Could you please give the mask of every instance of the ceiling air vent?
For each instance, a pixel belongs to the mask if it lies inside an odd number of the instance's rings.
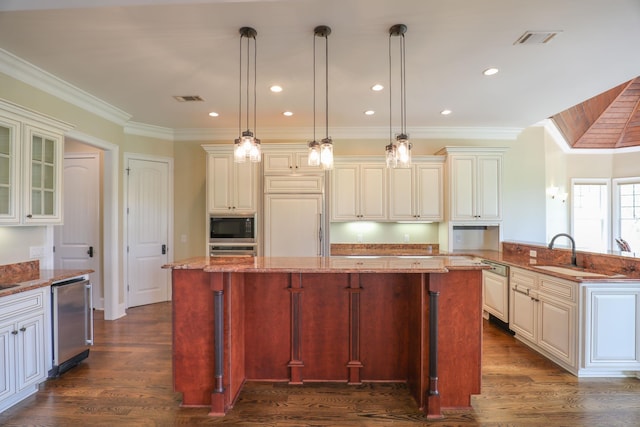
[[[514,43],[514,45],[531,44],[545,44],[549,42],[562,31],[527,31],[517,39]]]
[[[188,95],[184,96],[173,96],[177,101],[182,102],[184,102],[205,101],[200,96],[196,95]]]

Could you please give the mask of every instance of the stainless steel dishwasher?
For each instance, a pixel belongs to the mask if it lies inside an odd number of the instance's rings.
[[[92,289],[90,281],[84,278],[78,278],[65,281],[53,283],[51,287],[52,296],[51,300],[52,306],[52,341],[53,361],[52,368],[49,372],[49,378],[56,377],[75,366],[89,356],[89,346],[93,344],[93,320]]]

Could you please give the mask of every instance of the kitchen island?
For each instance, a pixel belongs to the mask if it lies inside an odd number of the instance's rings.
[[[211,406],[211,415],[221,416],[231,409],[246,381],[275,381],[296,384],[325,381],[359,384],[372,381],[405,382],[421,410],[430,418],[441,418],[443,408],[470,408],[471,395],[480,393],[482,340],[481,289],[483,264],[476,258],[463,256],[412,256],[408,257],[309,257],[305,258],[205,257],[171,263],[164,267],[172,269],[173,303],[173,373],[175,390],[183,394],[182,406]]]

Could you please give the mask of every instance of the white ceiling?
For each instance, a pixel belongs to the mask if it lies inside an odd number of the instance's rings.
[[[410,135],[430,129],[487,128],[524,128],[639,75],[640,0],[287,0],[204,0],[198,1],[176,0],[1,0],[0,5],[0,48],[130,114],[133,122],[173,129],[200,129],[237,133],[239,93],[239,27],[250,26],[256,28],[258,54],[257,133],[292,134],[310,141],[313,124],[313,28],[318,25],[329,25],[329,134],[336,139],[355,129],[384,138],[389,136],[389,93],[369,90],[374,83],[388,84],[388,28],[396,23],[406,24],[407,102],[407,129]],[[549,44],[513,45],[525,31],[562,31]],[[317,134],[324,137],[323,86],[318,95]],[[173,95],[200,95],[205,102],[178,103]],[[482,76],[483,69],[497,66],[501,71],[493,77]],[[284,87],[282,94],[269,93],[268,86],[277,83]],[[454,113],[443,117],[439,112],[447,107]],[[368,108],[377,111],[373,117],[362,114]],[[208,117],[210,110],[220,112],[219,118]],[[286,109],[295,112],[292,117],[281,116]],[[394,102],[395,118],[400,107]]]

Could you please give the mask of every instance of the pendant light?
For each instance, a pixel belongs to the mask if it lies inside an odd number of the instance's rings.
[[[250,27],[243,27],[239,29],[240,37],[239,96],[238,138],[234,140],[234,160],[240,163],[249,160],[252,162],[261,162],[261,155],[260,140],[254,137],[254,133],[249,129],[250,103],[250,77],[251,73],[250,60],[251,40],[253,40],[253,123],[254,131],[256,128],[256,95],[257,69],[256,62],[257,56],[256,37],[257,33],[256,30]],[[241,131],[242,123],[242,115],[243,107],[242,103],[243,61],[243,39],[246,39],[246,130]]]
[[[321,166],[326,170],[332,169],[333,165],[333,147],[332,140],[328,134],[328,36],[331,32],[331,28],[327,26],[317,26],[314,30],[314,34],[313,53],[314,57],[313,62],[313,81],[314,85],[313,92],[313,139],[308,145],[309,149],[308,162],[309,166]],[[316,124],[316,37],[324,37],[325,41],[325,137],[318,143],[315,134]]]
[[[388,168],[407,167],[411,166],[411,144],[406,129],[406,78],[405,55],[405,34],[408,28],[403,24],[396,24],[389,29],[389,81],[390,135],[390,142],[385,148],[385,152],[386,164]],[[396,134],[395,142],[392,137],[392,61],[392,37],[398,37],[400,41],[399,46],[400,66],[399,64],[400,80],[400,132]]]

